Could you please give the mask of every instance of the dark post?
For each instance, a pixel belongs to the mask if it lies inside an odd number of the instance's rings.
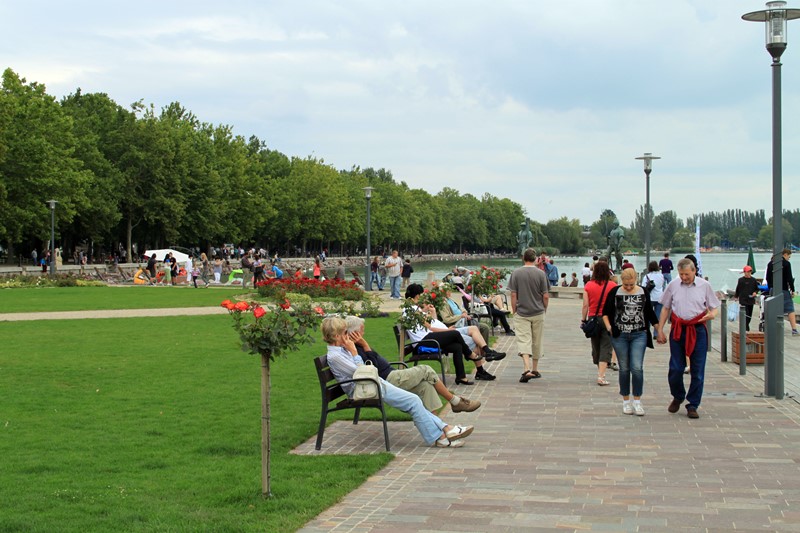
[[[371,266],[371,244],[370,240],[371,224],[370,202],[373,189],[372,187],[366,187],[362,189],[365,191],[367,213],[366,222],[366,263],[365,272],[366,276],[364,281],[365,283],[365,290],[372,291]]]
[[[720,350],[721,362],[727,362],[727,300],[723,299],[721,302],[721,308],[720,312],[721,318],[721,339]]]
[[[53,276],[56,274],[57,267],[56,262],[56,249],[54,227],[54,219],[55,207],[58,202],[55,200],[50,200],[46,202],[49,204],[51,211],[51,230],[50,253],[50,275]]]
[[[739,340],[740,338],[739,347],[739,375],[746,375],[746,355],[747,351],[746,344],[747,339],[746,324],[746,313],[745,306],[741,305],[739,312]]]

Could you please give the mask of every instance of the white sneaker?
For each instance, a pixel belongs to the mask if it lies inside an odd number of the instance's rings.
[[[470,435],[474,430],[474,426],[469,425],[465,426],[456,425],[451,427],[451,429],[445,432],[446,437],[451,441],[461,439],[466,437]]]
[[[633,411],[635,415],[639,416],[643,416],[645,415],[645,411],[641,403],[634,403],[633,406]]]
[[[440,439],[435,442],[434,446],[439,448],[456,447],[460,447],[464,446],[464,441],[458,440]]]
[[[634,410],[633,406],[631,402],[623,402],[623,407],[622,412],[627,415],[629,415],[633,414]]]

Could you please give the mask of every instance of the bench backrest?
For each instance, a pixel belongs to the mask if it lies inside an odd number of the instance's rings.
[[[327,354],[314,359],[317,374],[320,384],[323,403],[327,404],[341,397],[346,395],[342,387],[338,383],[329,366],[327,360]]]

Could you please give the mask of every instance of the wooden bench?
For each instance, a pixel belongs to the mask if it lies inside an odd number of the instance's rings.
[[[412,343],[401,326],[396,324],[393,328],[398,348],[398,354],[401,360],[404,364],[413,363],[414,367],[421,361],[438,361],[441,368],[441,375],[442,383],[446,385],[445,369],[449,367],[449,362],[446,358],[447,356],[442,351],[438,341],[430,339]],[[435,352],[426,353],[417,351],[419,347],[428,347],[434,349]]]
[[[549,289],[549,293],[551,297],[556,298],[565,298],[582,299],[583,297],[584,287],[572,287],[550,286]]]
[[[337,381],[330,368],[327,361],[327,354],[314,359],[321,390],[322,399],[321,404],[321,414],[315,449],[320,450],[322,444],[328,413],[348,409],[355,409],[353,421],[354,426],[358,423],[362,408],[375,408],[380,410],[382,419],[386,451],[390,451],[390,443],[386,416],[381,389],[378,385],[379,398],[375,399],[354,401],[348,397],[341,385],[345,383],[354,383],[358,381],[373,381],[366,378],[345,380],[341,382]]]

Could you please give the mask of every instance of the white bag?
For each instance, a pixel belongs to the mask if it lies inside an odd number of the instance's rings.
[[[739,312],[739,304],[735,302],[729,302],[728,309],[727,314],[728,312],[728,320],[732,322],[738,318]]]
[[[354,382],[353,400],[365,400],[378,398],[378,392],[379,376],[377,367],[373,365],[371,361],[367,361],[366,364],[358,365],[353,374],[353,379],[368,378],[374,380],[374,382],[364,381]]]

